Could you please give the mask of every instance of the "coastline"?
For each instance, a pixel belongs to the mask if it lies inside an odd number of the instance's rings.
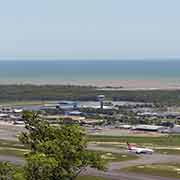
[[[47,80],[28,80],[24,81],[12,80],[0,80],[0,85],[12,85],[10,84],[17,85],[24,85],[28,84],[37,85],[66,85],[85,86],[94,86],[101,90],[176,90],[180,89],[180,83],[177,82],[156,80],[110,80],[49,80],[45,79]]]
[[[16,84],[23,85],[27,84],[38,85],[64,85],[87,86],[95,86],[98,88],[108,90],[136,90],[140,89],[142,90],[171,89],[180,89],[180,73],[179,69],[180,65],[180,61],[178,60],[173,62],[164,60],[150,61],[140,61],[136,60],[132,61],[108,61],[104,60],[98,61],[77,61],[79,60],[71,61],[53,61],[50,60],[46,61],[0,61],[0,84]]]

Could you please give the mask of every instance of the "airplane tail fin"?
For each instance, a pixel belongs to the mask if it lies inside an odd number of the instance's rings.
[[[128,150],[131,150],[132,146],[127,142],[127,146]]]

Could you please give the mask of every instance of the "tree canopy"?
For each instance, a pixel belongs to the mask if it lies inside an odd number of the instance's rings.
[[[23,168],[23,175],[25,180],[73,180],[84,170],[88,167],[91,167],[103,170],[104,168],[104,162],[99,153],[93,152],[87,150],[87,140],[85,132],[82,128],[77,125],[66,125],[60,124],[56,126],[53,126],[39,116],[38,113],[25,112],[23,116],[25,123],[25,127],[27,131],[23,132],[19,137],[19,139],[30,151],[26,156],[26,162]]]

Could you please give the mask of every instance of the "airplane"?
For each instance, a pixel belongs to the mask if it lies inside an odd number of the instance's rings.
[[[134,145],[132,145],[127,142],[128,150],[129,152],[133,152],[139,154],[151,154],[155,151],[154,150],[147,148],[139,148]]]

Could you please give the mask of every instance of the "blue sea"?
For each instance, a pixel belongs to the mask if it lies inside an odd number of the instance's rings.
[[[98,60],[100,61],[91,60],[93,61],[74,60],[60,61],[54,60],[38,61],[32,60],[34,61],[0,61],[0,83],[15,83],[38,82],[43,82],[46,84],[55,82],[68,81],[75,81],[104,80],[102,81],[111,80],[157,80],[171,82],[180,82],[180,60],[162,60],[152,61],[148,60],[144,61],[140,60],[117,61]]]

